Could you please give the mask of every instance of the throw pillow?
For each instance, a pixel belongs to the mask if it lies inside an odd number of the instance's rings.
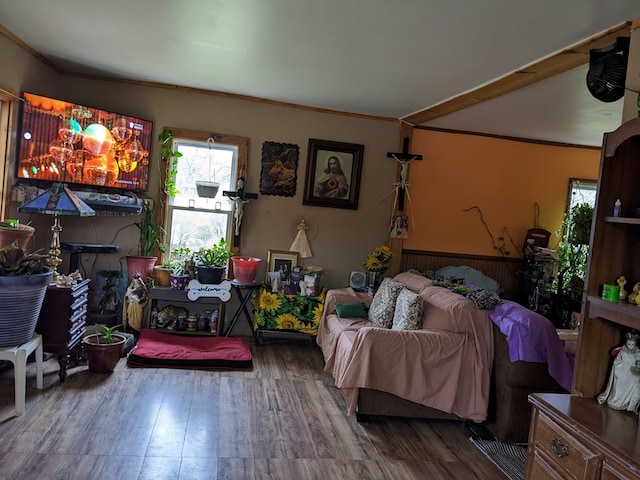
[[[336,303],[335,306],[338,317],[343,318],[368,318],[368,314],[366,309],[364,303],[360,302],[356,302],[352,303]]]
[[[368,319],[383,328],[390,328],[393,322],[394,313],[396,305],[396,301],[400,291],[404,288],[404,284],[396,281],[386,276],[375,294],[369,309]]]
[[[392,329],[397,330],[412,330],[419,329],[422,323],[423,305],[423,300],[421,296],[405,288],[399,294],[397,300],[392,325]]]

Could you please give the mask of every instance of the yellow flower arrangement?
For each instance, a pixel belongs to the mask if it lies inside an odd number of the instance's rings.
[[[363,264],[368,271],[375,272],[384,273],[387,269],[390,261],[393,255],[392,250],[386,245],[375,247],[372,253],[368,255],[364,263]]]

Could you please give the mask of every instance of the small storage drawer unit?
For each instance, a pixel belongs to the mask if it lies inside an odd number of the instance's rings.
[[[630,432],[629,427],[638,425],[637,416],[630,412],[616,411],[605,405],[600,405],[593,399],[583,398],[566,394],[533,394],[528,397],[533,409],[528,447],[526,478],[530,480],[558,479],[577,480],[627,480],[640,479],[640,467],[637,462],[640,451],[635,432]]]
[[[42,335],[44,351],[57,354],[60,367],[59,377],[62,382],[64,380],[69,359],[74,348],[80,345],[86,333],[86,320],[88,300],[88,294],[90,279],[81,280],[77,285],[70,288],[62,288],[55,285],[48,286],[36,329],[36,331]]]

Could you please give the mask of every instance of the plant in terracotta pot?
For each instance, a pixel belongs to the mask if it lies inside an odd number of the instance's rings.
[[[87,335],[83,340],[89,371],[96,373],[109,373],[113,372],[122,354],[126,338],[114,332],[121,326],[119,325],[110,326],[101,325],[102,331],[98,333]]]
[[[154,212],[149,203],[145,202],[143,208],[140,220],[136,225],[140,233],[138,247],[138,256],[131,255],[127,256],[127,271],[129,283],[132,280],[136,272],[145,280],[153,275],[153,268],[157,260],[155,254],[157,250],[161,250],[164,231],[162,227],[155,221]]]
[[[53,274],[52,269],[46,266],[44,262],[46,256],[36,252],[28,254],[15,241],[0,249],[0,306],[0,347],[15,346],[25,343],[33,337],[45,294]]]
[[[202,247],[194,253],[194,258],[199,282],[205,284],[217,284],[221,283],[229,261],[231,257],[232,253],[227,244],[225,238],[220,238],[219,242],[208,248]]]

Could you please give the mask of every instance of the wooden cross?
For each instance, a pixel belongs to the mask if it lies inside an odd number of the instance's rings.
[[[403,140],[403,151],[395,153],[391,152],[387,152],[387,158],[392,158],[399,162],[401,166],[400,175],[400,180],[396,188],[398,200],[398,210],[402,212],[404,208],[405,191],[407,190],[408,182],[408,165],[411,160],[422,160],[422,155],[412,154],[408,153],[409,145],[409,138],[405,137]]]
[[[246,193],[244,189],[244,177],[238,178],[237,191],[223,191],[223,195],[228,197],[235,203],[234,219],[235,223],[233,247],[240,247],[240,232],[242,220],[244,212],[244,204],[249,202],[250,200],[259,198],[257,193]]]

